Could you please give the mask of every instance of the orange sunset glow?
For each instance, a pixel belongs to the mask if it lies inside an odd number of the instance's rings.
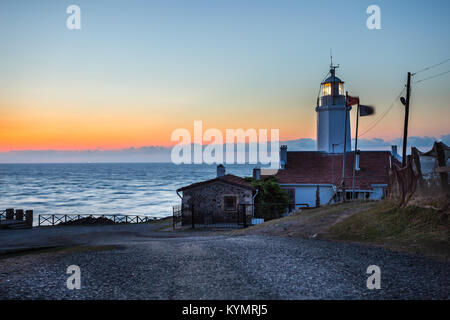
[[[376,115],[360,121],[361,139],[381,139],[385,141],[401,139],[404,110],[398,99],[393,100],[405,85],[407,71],[417,70],[442,59],[442,52],[449,52],[441,36],[420,38],[417,33],[412,55],[400,58],[397,31],[393,29],[381,37],[379,33],[355,29],[351,21],[343,21],[340,30],[330,30],[326,37],[331,43],[318,43],[317,39],[323,35],[320,27],[324,21],[305,16],[286,25],[280,22],[267,34],[265,19],[256,15],[250,24],[246,17],[231,26],[225,21],[206,16],[208,21],[172,29],[172,24],[180,21],[154,17],[141,25],[105,22],[106,17],[99,6],[87,7],[91,19],[78,31],[67,30],[55,14],[37,21],[33,30],[18,26],[16,31],[5,34],[5,41],[11,44],[0,53],[2,70],[0,81],[0,152],[24,150],[111,150],[149,146],[171,146],[177,143],[169,138],[174,130],[184,127],[192,133],[194,120],[201,120],[205,129],[216,128],[225,134],[225,129],[279,129],[281,140],[316,139],[316,105],[317,93],[324,74],[328,71],[331,47],[340,66],[338,73],[349,93],[361,97],[361,102],[375,106]],[[450,133],[448,128],[450,92],[445,76],[413,85],[409,136],[440,138]],[[360,41],[359,48],[367,48],[365,52],[348,50],[342,39],[342,34]],[[355,115],[355,109],[351,113],[352,137],[354,137]],[[431,52],[425,48],[438,48],[428,42],[439,43],[440,51]],[[382,54],[372,48],[384,48]],[[380,116],[384,118],[373,126]],[[309,32],[302,27],[307,23]]]

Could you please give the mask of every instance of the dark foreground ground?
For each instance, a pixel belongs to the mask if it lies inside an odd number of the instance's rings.
[[[0,232],[0,299],[7,299],[450,299],[450,264],[408,254],[396,253],[380,248],[320,240],[257,235],[234,235],[218,233],[162,231],[159,225],[129,225],[125,226],[69,227]],[[78,265],[81,269],[81,290],[69,290],[66,286],[67,275],[66,270],[69,265]],[[367,275],[366,270],[369,265],[378,265],[381,269],[381,290],[369,290],[366,286]],[[59,246],[45,250],[27,251],[32,246],[51,246]]]

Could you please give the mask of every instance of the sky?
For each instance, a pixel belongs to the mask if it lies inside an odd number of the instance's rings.
[[[370,142],[383,141],[383,146],[402,137],[404,109],[396,98],[405,85],[407,72],[414,72],[450,58],[450,19],[450,1],[379,1],[221,0],[154,0],[103,1],[97,0],[45,1],[4,0],[0,2],[0,102],[0,160],[12,152],[34,151],[43,162],[51,156],[45,150],[61,152],[82,152],[88,150],[128,150],[156,146],[169,147],[175,144],[170,134],[181,127],[193,131],[194,120],[202,120],[204,129],[216,128],[224,132],[228,128],[280,129],[280,140],[316,139],[316,98],[320,83],[329,68],[331,47],[335,64],[340,64],[337,74],[344,82],[349,94],[359,96],[362,103],[376,106],[376,116],[361,118],[360,133],[364,133],[395,100],[392,110],[371,130],[362,137]],[[412,85],[409,135],[419,139],[439,139],[449,134],[450,73]],[[66,8],[73,3],[81,8],[81,30],[69,30],[66,26]],[[374,4],[381,8],[381,30],[370,30],[366,27],[367,7]],[[415,81],[450,70],[450,61],[414,76]],[[351,121],[354,127],[354,110]]]

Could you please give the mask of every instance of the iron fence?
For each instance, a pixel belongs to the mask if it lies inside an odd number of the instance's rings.
[[[182,213],[183,213],[181,205],[177,205],[173,207],[173,228],[174,230],[182,227],[182,221],[183,217]]]
[[[250,206],[253,218],[256,219],[266,221],[283,217],[291,215],[298,211],[302,209],[308,209],[309,205],[306,203],[287,204],[273,203],[260,203],[256,204],[247,205]]]
[[[105,214],[90,214],[86,215],[80,214],[39,214],[38,217],[38,226],[55,226],[61,223],[75,222],[79,221],[83,224],[98,224],[105,223],[117,224],[126,223],[130,224],[147,223],[154,220],[153,218],[147,216],[139,215]],[[99,218],[104,219],[102,222],[98,220]]]
[[[243,228],[262,223],[266,221],[283,217],[294,213],[303,208],[309,208],[309,205],[304,203],[298,204],[288,204],[264,203],[262,204],[239,204],[235,210],[215,212],[209,211],[199,210],[194,206],[178,205],[173,207],[173,229],[178,229],[182,227],[189,227],[193,229],[198,228],[211,228],[215,229],[238,228]]]

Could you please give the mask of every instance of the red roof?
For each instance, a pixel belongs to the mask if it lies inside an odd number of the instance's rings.
[[[248,189],[253,190],[255,190],[249,183],[242,178],[234,175],[228,174],[227,175],[208,180],[192,184],[181,188],[177,190],[177,192],[182,191],[196,187],[202,186],[210,183],[221,182],[229,184]]]
[[[343,154],[332,154],[321,152],[288,152],[286,168],[280,171],[275,175],[281,184],[332,184],[336,186],[340,186],[342,181],[342,168]],[[370,190],[372,184],[388,184],[389,180],[389,175],[390,159],[391,153],[388,151],[360,151],[360,170],[356,172],[355,187],[360,190]],[[352,152],[346,154],[346,163],[345,184],[347,188],[352,185],[355,154]]]

